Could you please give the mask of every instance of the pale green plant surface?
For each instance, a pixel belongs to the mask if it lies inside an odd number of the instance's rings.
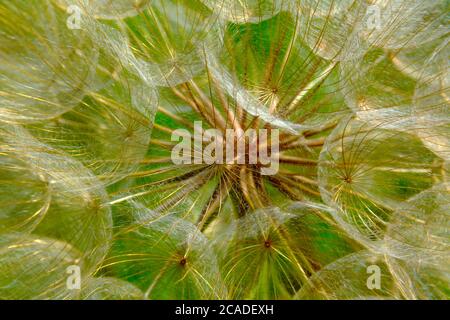
[[[450,155],[449,58],[449,25],[450,5],[448,1],[372,0],[359,1],[313,0],[0,0],[0,299],[448,299],[450,278],[450,205],[448,174]],[[194,135],[196,121],[202,121],[205,130],[279,130],[279,169],[273,176],[260,173],[265,164],[208,163],[174,164],[171,155],[176,143],[170,138],[177,128]],[[380,288],[369,288],[367,269],[376,265],[381,273]],[[80,286],[72,289],[67,283],[69,267],[80,267]],[[193,160],[199,160],[199,145],[191,144]],[[257,146],[275,145],[273,136]],[[77,17],[80,26],[68,28]]]

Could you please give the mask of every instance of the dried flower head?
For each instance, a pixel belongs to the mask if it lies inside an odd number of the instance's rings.
[[[113,0],[13,0],[0,3],[0,299],[449,299],[449,190],[448,174],[450,155],[448,1],[372,0]]]

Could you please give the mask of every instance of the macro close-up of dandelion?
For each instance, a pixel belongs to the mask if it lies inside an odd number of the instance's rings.
[[[446,300],[450,298],[450,59],[450,1],[444,0],[12,0],[0,0],[0,300],[362,300]]]

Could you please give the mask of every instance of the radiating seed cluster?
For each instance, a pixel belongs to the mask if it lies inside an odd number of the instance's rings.
[[[448,299],[450,295],[450,187],[448,179],[450,153],[449,57],[450,6],[447,0],[116,0],[10,0],[0,2],[0,299]],[[262,161],[205,163],[201,153],[211,142],[208,132],[233,133],[232,143],[238,145],[241,131],[269,132],[268,140],[245,140],[240,159],[249,160],[252,146],[259,150],[276,146],[277,171],[270,175],[261,174]],[[189,145],[190,162],[174,163],[172,155],[177,143],[172,137],[179,129],[203,140]]]

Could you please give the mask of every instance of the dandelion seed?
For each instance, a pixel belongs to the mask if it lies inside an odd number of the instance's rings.
[[[368,1],[296,0],[125,0],[3,1],[0,6],[0,299],[448,299],[448,171],[449,167],[448,56],[448,1],[372,0]],[[67,8],[78,8],[75,18]]]

